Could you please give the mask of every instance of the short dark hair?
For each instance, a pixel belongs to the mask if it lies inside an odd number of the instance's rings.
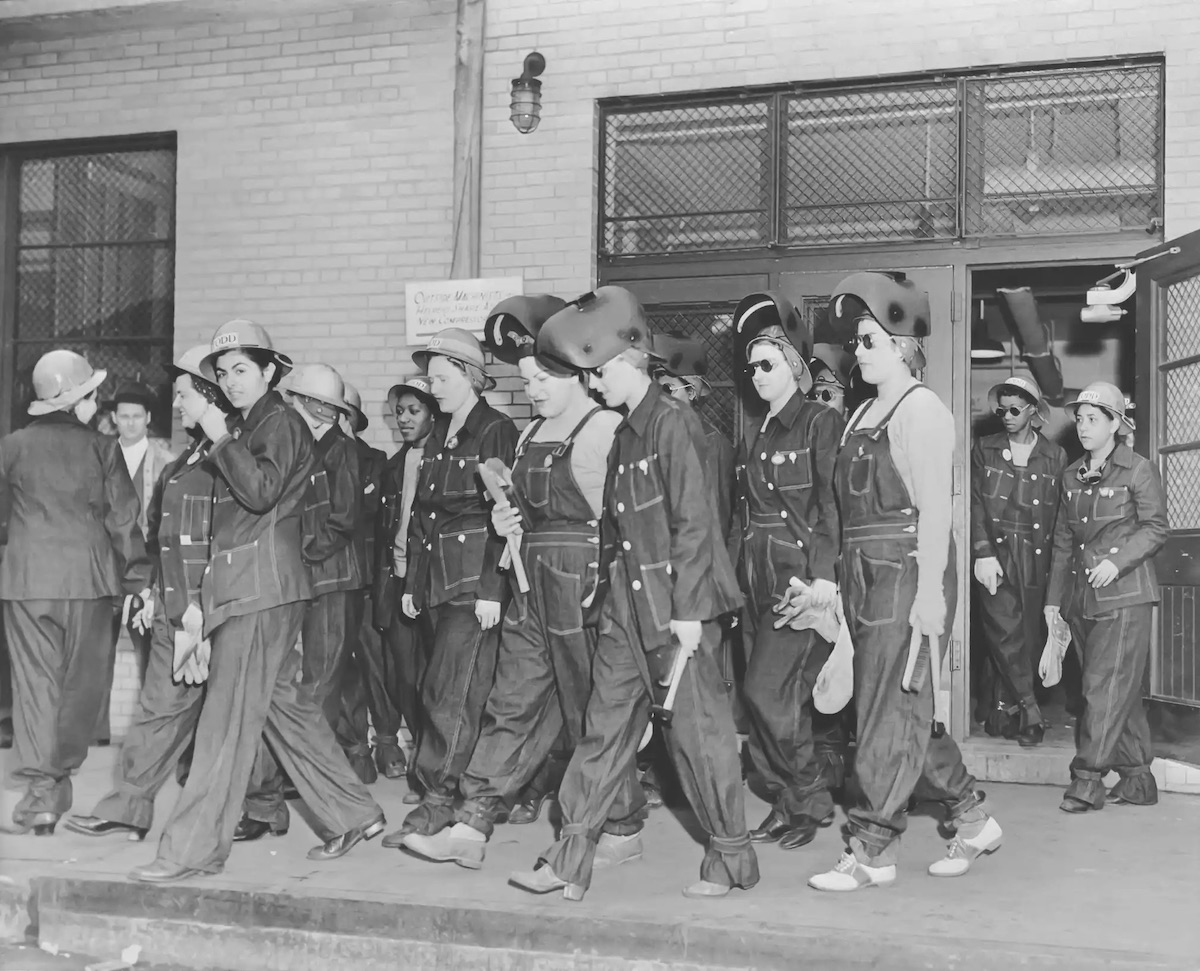
[[[214,367],[226,353],[242,353],[255,364],[264,373],[268,365],[275,365],[274,372],[268,384],[269,389],[274,389],[280,382],[284,376],[283,371],[272,351],[262,348],[232,348],[228,351],[221,354],[213,361]]]

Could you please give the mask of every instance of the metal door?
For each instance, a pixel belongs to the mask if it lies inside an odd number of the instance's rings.
[[[932,335],[924,343],[927,366],[921,378],[954,411],[957,433],[953,485],[953,532],[958,553],[958,603],[947,660],[949,677],[943,677],[942,684],[950,694],[951,732],[959,741],[967,736],[970,728],[969,673],[966,666],[964,649],[969,593],[967,572],[970,559],[967,508],[964,493],[964,462],[968,454],[969,414],[964,410],[963,379],[955,374],[965,367],[967,348],[963,336],[954,325],[954,269],[948,266],[918,267],[899,267],[887,264],[888,270],[899,270],[930,295]],[[779,288],[801,311],[812,324],[820,341],[830,294],[840,280],[861,267],[850,267],[844,270],[815,272],[784,272],[779,275]]]
[[[1166,546],[1154,562],[1163,591],[1152,645],[1148,688],[1151,700],[1200,710],[1200,647],[1197,643],[1200,612],[1200,231],[1162,243],[1138,256],[1152,258],[1137,268],[1137,450],[1158,462],[1166,495],[1170,532]],[[1200,711],[1192,713],[1200,724]]]

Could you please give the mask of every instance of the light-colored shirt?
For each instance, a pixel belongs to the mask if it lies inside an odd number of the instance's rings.
[[[1011,460],[1014,466],[1021,468],[1026,468],[1029,463],[1029,459],[1036,441],[1035,437],[1034,441],[1027,444],[1021,444],[1009,439],[1009,450],[1012,456]]]
[[[576,483],[596,518],[600,518],[603,507],[604,489],[607,475],[608,456],[611,449],[616,429],[623,418],[616,411],[602,410],[591,417],[576,436],[571,453],[571,469]],[[563,440],[547,429],[548,423],[543,423],[535,440],[541,442]]]
[[[145,436],[132,446],[126,446],[122,443],[121,448],[129,475],[132,481],[135,478],[149,447],[149,436]]]
[[[417,488],[420,466],[424,451],[424,446],[413,445],[406,454],[402,478],[401,506],[400,519],[394,541],[394,554],[397,576],[402,577],[406,576],[406,556],[408,529]]]

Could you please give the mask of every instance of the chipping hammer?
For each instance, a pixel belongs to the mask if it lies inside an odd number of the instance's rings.
[[[924,682],[923,678],[924,672],[918,672],[918,665],[923,646],[927,645],[927,653],[928,667],[932,690],[934,711],[931,734],[933,738],[942,738],[946,733],[946,714],[943,710],[940,687],[941,669],[941,660],[938,649],[938,638],[932,634],[924,635],[918,626],[913,626],[902,682],[902,690],[910,692],[920,692]]]
[[[643,750],[651,741],[656,721],[665,728],[669,728],[673,720],[673,710],[678,689],[691,652],[687,651],[681,646],[676,654],[667,685],[667,693],[663,704],[652,704],[649,721],[638,746],[638,751]]]

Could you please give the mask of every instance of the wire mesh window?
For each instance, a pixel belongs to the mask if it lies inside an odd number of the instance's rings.
[[[769,103],[737,102],[610,113],[605,120],[602,248],[609,255],[623,255],[759,247],[770,240],[770,168]]]
[[[1160,365],[1164,373],[1165,419],[1161,449],[1168,521],[1174,530],[1200,529],[1200,445],[1195,444],[1200,440],[1200,363],[1187,363],[1200,349],[1200,275],[1174,283],[1167,290],[1167,304],[1164,331],[1167,359]]]
[[[1135,231],[1156,228],[1162,212],[1162,63],[1146,62],[954,77],[814,91],[781,88],[737,100],[629,101],[602,107],[600,253],[607,258],[692,252],[891,241]]]
[[[957,87],[952,84],[932,88],[868,90],[823,96],[789,98],[786,103],[786,135],[783,162],[784,240],[790,243],[808,243],[937,238],[953,238],[956,234],[958,152]]]
[[[154,387],[161,402],[152,415],[158,433],[170,432],[168,366],[172,360],[173,330],[175,184],[175,149],[164,147],[22,157],[17,174],[16,314],[13,326],[15,365],[12,415],[19,421],[33,395],[31,371],[38,358],[48,350],[62,346],[83,353],[94,367],[106,368],[110,374],[101,397],[125,380],[139,380]]]
[[[707,352],[708,381],[712,387],[711,394],[695,403],[696,409],[703,418],[726,435],[731,442],[736,441],[735,429],[740,426],[740,404],[737,392],[737,377],[731,352],[734,305],[715,307],[708,305],[690,307],[677,305],[668,307],[647,307],[647,316],[655,333],[669,334],[703,342]]]
[[[1161,69],[1155,65],[966,82],[966,236],[1011,236],[1146,229],[1160,216],[1161,106]]]

